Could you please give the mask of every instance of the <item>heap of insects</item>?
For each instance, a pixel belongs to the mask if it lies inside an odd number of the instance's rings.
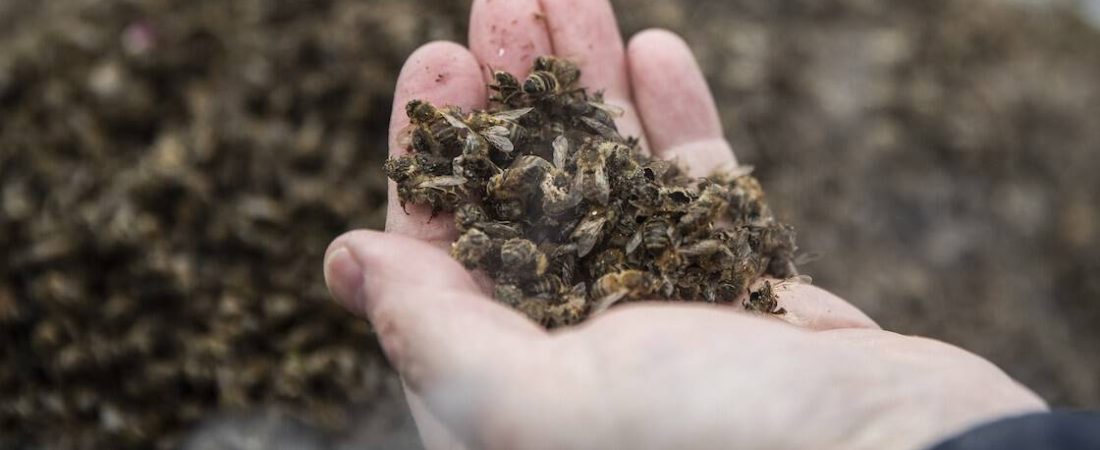
[[[764,314],[784,314],[775,297],[776,286],[761,278],[799,279],[794,260],[796,248],[793,228],[777,220],[767,205],[761,184],[744,168],[721,170],[706,178],[691,178],[673,162],[654,159],[641,152],[637,138],[621,136],[615,123],[622,110],[604,102],[601,91],[592,93],[578,85],[581,70],[568,60],[547,56],[536,58],[530,75],[522,80],[504,71],[494,72],[489,110],[467,111],[413,99],[405,106],[410,122],[399,141],[408,153],[387,160],[384,171],[396,182],[402,207],[409,203],[429,206],[433,218],[441,212],[452,212],[460,236],[452,247],[452,256],[469,269],[484,271],[495,283],[493,296],[547,327],[571,325],[624,301],[655,299],[737,304]]]

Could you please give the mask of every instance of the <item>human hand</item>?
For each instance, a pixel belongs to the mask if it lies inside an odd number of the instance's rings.
[[[617,307],[575,328],[548,332],[485,295],[468,272],[444,251],[457,235],[447,216],[428,221],[429,211],[410,205],[408,216],[399,208],[392,182],[386,234],[359,230],[337,238],[326,253],[325,276],[334,295],[350,310],[371,320],[388,357],[406,382],[409,402],[428,448],[767,448],[918,448],[985,420],[1046,408],[1042,401],[983,359],[944,343],[886,332],[850,304],[811,285],[791,285],[778,294],[787,314],[777,318],[754,316],[735,308],[662,304],[634,304]],[[735,162],[706,84],[687,46],[673,34],[660,31],[641,32],[624,50],[610,5],[604,0],[475,0],[468,49],[449,43],[430,43],[411,55],[399,78],[391,124],[391,155],[406,151],[395,143],[397,133],[409,123],[402,106],[413,97],[467,109],[485,107],[488,66],[524,76],[534,56],[553,53],[580,64],[583,85],[606,89],[606,100],[628,111],[617,123],[624,135],[643,136],[645,148],[659,157],[679,159],[696,176]]]

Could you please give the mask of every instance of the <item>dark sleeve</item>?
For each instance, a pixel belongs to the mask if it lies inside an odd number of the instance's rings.
[[[1077,412],[1063,411],[1028,415],[1010,418],[979,426],[936,445],[931,450],[1012,450],[1035,449],[1068,450],[1100,449],[1100,412]]]

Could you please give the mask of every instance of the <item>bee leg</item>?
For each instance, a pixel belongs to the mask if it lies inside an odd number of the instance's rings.
[[[440,205],[433,202],[431,209],[430,215],[426,223],[430,224],[434,219],[444,208]]]

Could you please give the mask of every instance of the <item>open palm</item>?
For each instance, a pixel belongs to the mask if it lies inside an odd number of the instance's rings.
[[[1008,414],[1046,408],[1042,401],[983,359],[941,342],[887,333],[850,304],[818,288],[797,284],[780,293],[780,304],[789,312],[780,320],[749,315],[737,308],[643,303],[616,308],[576,328],[549,332],[487,297],[469,273],[445,252],[457,234],[448,216],[429,220],[429,211],[412,205],[403,213],[391,181],[386,233],[354,231],[335,239],[326,256],[326,278],[334,295],[350,310],[371,320],[387,355],[405,381],[409,401],[427,448],[914,448],[981,421]],[[476,0],[470,21],[469,48],[446,42],[429,43],[410,56],[398,79],[391,122],[391,156],[407,151],[394,141],[408,122],[403,105],[413,98],[470,109],[486,107],[489,67],[524,76],[536,55],[553,54],[571,59],[582,68],[582,85],[605,90],[607,102],[626,109],[617,124],[624,135],[640,136],[647,152],[681,162],[696,176],[736,162],[723,133],[715,104],[690,50],[680,38],[666,31],[643,31],[624,48],[610,3],[605,0]]]

